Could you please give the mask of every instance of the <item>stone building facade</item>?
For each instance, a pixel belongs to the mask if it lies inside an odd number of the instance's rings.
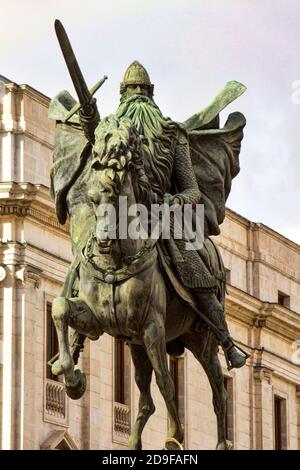
[[[59,294],[67,268],[72,258],[68,224],[62,227],[56,220],[53,202],[49,195],[49,174],[53,144],[54,126],[47,116],[49,99],[29,86],[16,84],[0,76],[0,364],[1,449],[125,449],[128,433],[136,415],[139,397],[126,345],[104,334],[97,342],[87,342],[79,364],[87,376],[87,391],[79,401],[72,401],[66,397],[63,384],[52,378],[47,362],[57,347],[50,315],[52,299]],[[227,433],[235,449],[300,449],[300,355],[297,342],[300,338],[300,247],[262,224],[253,223],[228,209],[221,235],[216,240],[221,250],[228,274],[227,317],[232,335],[238,344],[252,355],[244,368],[227,372],[224,357],[220,351],[228,396]],[[216,422],[211,401],[211,392],[206,376],[190,352],[185,352],[184,356],[170,361],[170,366],[176,385],[176,397],[181,419],[185,426],[185,449],[213,449],[216,444]],[[143,435],[144,449],[161,449],[167,433],[168,421],[164,402],[153,380],[152,390],[157,412],[150,418]]]

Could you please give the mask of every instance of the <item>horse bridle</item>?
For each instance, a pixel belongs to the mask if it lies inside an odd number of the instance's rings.
[[[111,268],[104,269],[96,265],[93,259],[94,255],[92,252],[92,247],[95,237],[93,234],[87,242],[86,247],[82,250],[81,259],[81,265],[86,272],[91,276],[106,283],[111,284],[127,280],[146,270],[153,265],[157,257],[157,251],[155,247],[157,240],[152,240],[150,239],[146,240],[145,244],[136,254],[125,258],[129,264],[127,264],[122,268],[116,270]]]

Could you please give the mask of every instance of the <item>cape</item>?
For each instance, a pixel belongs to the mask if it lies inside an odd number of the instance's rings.
[[[246,124],[246,120],[242,113],[236,112],[229,115],[224,127],[219,128],[219,113],[229,104],[245,91],[246,87],[238,82],[232,81],[227,83],[225,87],[208,107],[199,113],[194,115],[180,125],[186,130],[189,137],[191,159],[199,188],[202,194],[202,201],[204,205],[205,225],[205,238],[211,235],[217,235],[221,232],[219,226],[225,220],[225,204],[231,189],[232,179],[240,172],[239,156],[243,134],[243,129]]]
[[[54,97],[50,103],[48,117],[56,121],[55,137],[53,159],[50,175],[50,192],[55,201],[56,213],[60,224],[64,224],[70,211],[70,206],[68,210],[66,199],[69,191],[81,174],[92,148],[91,144],[87,140],[79,123],[79,119],[77,113],[70,118],[67,123],[64,122],[65,118],[76,102],[68,92],[64,90]]]
[[[245,117],[239,112],[230,114],[223,129],[219,127],[219,113],[229,104],[245,91],[246,87],[239,82],[230,81],[207,108],[191,117],[182,123],[178,123],[186,132],[189,138],[191,158],[199,188],[202,194],[202,201],[205,207],[205,237],[220,234],[220,226],[225,219],[225,204],[231,189],[232,180],[240,171],[239,156],[243,134],[243,129],[246,123]],[[68,193],[81,174],[92,149],[81,128],[76,114],[65,123],[65,117],[76,102],[68,92],[64,90],[52,99],[49,108],[49,117],[56,120],[57,124],[55,134],[55,147],[51,172],[51,193],[55,200],[56,211],[59,222],[64,225],[69,212],[72,216],[73,205],[84,202],[79,196],[70,199],[69,208],[67,204],[67,197]]]

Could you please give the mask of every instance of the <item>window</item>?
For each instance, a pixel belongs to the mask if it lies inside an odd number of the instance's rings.
[[[280,397],[276,396],[274,398],[274,426],[275,450],[283,450],[287,449],[287,431],[286,400]]]
[[[170,371],[173,381],[175,389],[175,402],[177,409],[180,421],[183,427],[185,423],[185,405],[184,382],[184,357],[180,358],[170,357]]]
[[[233,379],[230,377],[224,377],[224,387],[226,391],[227,397],[225,422],[226,434],[226,439],[230,441],[234,444],[234,411],[233,388]]]
[[[114,397],[113,410],[114,418],[113,437],[113,441],[122,444],[126,444],[131,431],[131,412],[130,408],[131,398],[131,361],[129,348],[123,339],[114,339]]]
[[[290,306],[290,296],[287,295],[279,291],[278,292],[278,304],[283,306],[287,308],[291,307]]]
[[[57,335],[55,326],[52,317],[52,303],[48,302],[46,304],[46,378],[53,380],[58,381],[58,376],[54,376],[51,371],[51,366],[48,365],[48,361],[54,357],[59,351]]]
[[[115,372],[114,377],[115,384],[114,395],[114,401],[121,404],[128,405],[130,404],[130,352],[128,347],[123,339],[115,339],[115,361],[114,368]]]
[[[62,375],[58,376],[53,375],[51,371],[51,367],[48,363],[59,352],[58,342],[55,325],[52,319],[52,302],[49,300],[46,301],[45,316],[45,369],[44,392],[44,404],[43,417],[44,421],[64,426],[68,426],[68,403]]]

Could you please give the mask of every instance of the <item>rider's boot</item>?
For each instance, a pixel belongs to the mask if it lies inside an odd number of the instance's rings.
[[[223,308],[213,292],[201,289],[193,289],[193,294],[196,294],[198,307],[203,314],[215,327],[211,329],[215,334],[224,352],[228,369],[239,368],[245,365],[246,361],[249,356],[246,352],[234,344],[230,336],[227,323],[226,322]],[[244,354],[240,354],[237,349],[238,349]]]

